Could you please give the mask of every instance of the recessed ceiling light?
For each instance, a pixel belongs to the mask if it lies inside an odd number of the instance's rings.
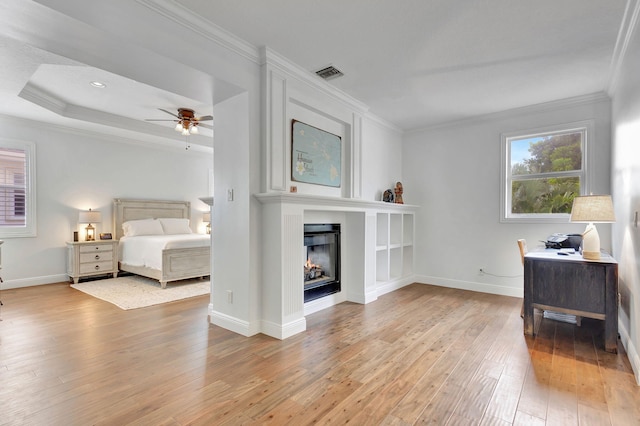
[[[103,83],[98,81],[93,81],[90,83],[93,87],[100,88],[106,88],[106,84]]]

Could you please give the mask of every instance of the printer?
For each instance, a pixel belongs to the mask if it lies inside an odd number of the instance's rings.
[[[579,252],[582,241],[582,234],[571,234],[555,233],[551,235],[544,242],[546,248],[558,249],[565,248],[572,248]]]

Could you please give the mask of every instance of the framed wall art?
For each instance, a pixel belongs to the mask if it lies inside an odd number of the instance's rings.
[[[291,175],[293,181],[339,188],[341,184],[341,156],[342,142],[341,137],[296,120],[292,120],[292,142]]]

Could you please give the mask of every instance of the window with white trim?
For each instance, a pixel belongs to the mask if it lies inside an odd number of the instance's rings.
[[[35,197],[35,144],[29,142],[0,139],[0,238],[23,237],[36,236]]]
[[[502,135],[503,166],[501,222],[565,222],[569,220],[573,199],[586,191],[587,186],[586,157],[588,136],[592,126],[591,122],[583,122],[566,125]]]

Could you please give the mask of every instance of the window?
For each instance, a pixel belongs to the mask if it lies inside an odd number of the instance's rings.
[[[586,192],[586,151],[588,137],[592,122],[581,122],[559,127],[540,129],[527,132],[520,132],[502,136],[503,165],[501,222],[568,222],[574,197]]]
[[[0,140],[0,237],[4,238],[17,237],[27,237],[36,235],[35,203],[35,144],[28,142],[9,140]]]

